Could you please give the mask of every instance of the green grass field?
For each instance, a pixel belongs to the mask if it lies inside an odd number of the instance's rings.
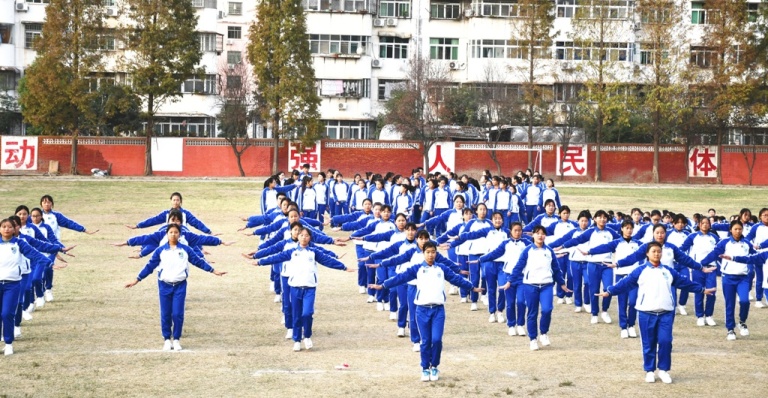
[[[3,214],[9,215],[19,203],[34,207],[42,194],[52,194],[56,201],[55,209],[99,233],[92,235],[64,231],[63,242],[78,245],[68,267],[55,273],[55,300],[33,314],[34,320],[23,323],[23,336],[14,343],[15,355],[0,358],[0,396],[402,396],[406,397],[429,396],[760,396],[767,392],[765,359],[768,355],[768,309],[752,308],[748,322],[752,336],[726,342],[721,296],[716,311],[717,327],[696,327],[694,315],[676,317],[672,375],[673,385],[644,383],[639,339],[620,340],[614,301],[611,311],[615,324],[590,325],[588,314],[574,313],[571,306],[556,305],[550,335],[552,346],[530,353],[526,337],[507,337],[505,324],[489,324],[486,306],[474,313],[454,295],[448,298],[441,381],[427,384],[419,381],[419,357],[411,351],[410,340],[395,337],[396,325],[358,294],[355,275],[321,268],[312,350],[294,353],[284,335],[279,304],[273,303],[273,294],[267,290],[269,269],[252,266],[239,255],[256,247],[258,240],[235,232],[244,224],[239,217],[257,213],[262,182],[253,180],[175,180],[4,178],[1,188]],[[149,278],[130,290],[122,288],[145,265],[145,260],[127,259],[134,249],[109,246],[139,233],[125,227],[167,208],[171,191],[183,192],[185,206],[227,241],[236,240],[235,246],[210,248],[212,266],[230,273],[219,278],[196,269],[190,270],[182,353],[161,353],[156,277]],[[561,196],[574,212],[585,208],[627,211],[632,207],[667,209],[688,214],[713,207],[727,216],[746,206],[755,211],[764,206],[767,189],[706,187],[568,186],[559,187]],[[347,265],[354,265],[354,250],[349,247],[335,249]],[[349,371],[333,370],[340,363],[349,363]],[[687,308],[693,313],[692,297]]]

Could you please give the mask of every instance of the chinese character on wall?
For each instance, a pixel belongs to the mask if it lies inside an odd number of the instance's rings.
[[[2,165],[1,170],[21,170],[36,171],[38,158],[38,137],[33,137],[4,136],[2,139]]]
[[[688,160],[689,162],[689,176],[692,177],[716,178],[718,174],[717,163],[718,152],[716,146],[695,146],[690,149]]]
[[[563,147],[558,145],[557,158],[557,172],[560,173],[561,161],[562,163],[562,176],[587,176],[587,145],[582,146],[568,146],[568,149],[563,154]]]
[[[433,144],[429,151],[428,160],[429,167],[427,172],[434,173],[438,172],[442,174],[446,174],[451,172],[455,172],[455,142],[441,142]]]
[[[317,172],[322,171],[321,166],[321,145],[318,141],[315,145],[308,147],[303,147],[303,152],[300,152],[300,144],[294,143],[289,143],[288,166],[288,170],[300,170],[304,164],[309,164],[309,172]]]

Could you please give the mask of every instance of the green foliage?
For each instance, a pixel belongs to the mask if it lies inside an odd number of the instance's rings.
[[[107,84],[102,84],[92,98],[90,103],[91,113],[94,115],[93,122],[86,126],[88,132],[94,135],[107,135],[111,136],[123,133],[132,133],[141,129],[141,120],[140,116],[142,104],[140,98],[126,86]]]
[[[456,90],[452,90],[445,94],[442,107],[440,108],[441,112],[440,117],[443,123],[464,126],[480,126],[484,124],[481,118],[481,98],[477,90],[463,86]]]
[[[320,138],[324,130],[319,113],[320,99],[316,92],[314,71],[309,47],[307,41],[306,17],[300,0],[262,0],[257,6],[258,23],[254,23],[249,27],[250,40],[247,48],[249,61],[252,66],[257,86],[256,90],[263,100],[259,105],[259,112],[264,120],[270,120],[273,136],[277,139],[288,137],[300,138],[304,144],[310,145]]]
[[[0,93],[0,135],[5,135],[10,134],[14,127],[20,124],[22,119],[18,103],[15,97],[5,93]]]

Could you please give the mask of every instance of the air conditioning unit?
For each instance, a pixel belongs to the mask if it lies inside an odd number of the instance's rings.
[[[21,0],[19,1],[17,1],[15,9],[19,12],[24,12],[28,11],[28,5],[25,1]]]
[[[456,62],[450,62],[449,64],[449,68],[452,70],[456,70],[459,69],[459,64]]]
[[[565,104],[561,104],[560,106],[560,110],[563,112],[568,112],[569,110],[569,105]]]
[[[371,67],[374,68],[381,68],[382,66],[381,60],[377,59],[372,59],[371,63]]]
[[[227,13],[223,11],[219,10],[218,13],[218,19],[222,19],[227,16]]]
[[[561,70],[566,71],[570,71],[574,69],[572,64],[568,62],[565,62],[561,64]]]
[[[227,43],[225,44],[229,46],[234,45],[234,40],[228,40],[225,42]]]
[[[106,15],[108,16],[115,17],[119,15],[119,11],[117,8],[113,7],[109,7],[107,8],[106,9]]]
[[[389,18],[387,19],[386,20],[386,25],[392,27],[397,26],[398,20],[395,18]]]
[[[641,30],[641,24],[639,23],[634,23],[632,27],[634,31],[638,31]]]
[[[474,14],[474,10],[470,8],[468,8],[464,10],[464,16],[468,18],[473,16]]]
[[[121,41],[116,41],[116,48],[119,50],[125,50],[126,48],[126,46],[125,42]]]
[[[345,103],[339,103],[338,105],[338,109],[341,110],[347,110],[347,104]]]
[[[373,21],[373,26],[376,27],[384,27],[386,24],[386,20],[381,18],[374,18]]]
[[[638,73],[642,70],[641,69],[640,65],[634,65],[633,67],[633,71],[634,73]]]

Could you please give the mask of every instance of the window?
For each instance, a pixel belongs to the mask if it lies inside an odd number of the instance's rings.
[[[691,24],[707,24],[707,10],[704,9],[704,2],[692,2],[691,5],[692,12],[691,17]]]
[[[310,49],[312,54],[358,54],[358,51],[364,51],[369,41],[369,36],[345,35],[325,35],[309,34],[310,44]]]
[[[747,3],[747,17],[749,22],[757,22],[758,18],[761,13],[761,9],[760,4],[756,3]]]
[[[357,121],[335,120],[325,120],[325,135],[330,139],[371,139],[371,133],[374,122],[368,121]]]
[[[239,64],[242,60],[242,53],[239,51],[227,51],[227,63],[231,65],[235,64]]]
[[[116,0],[102,0],[102,5],[106,7],[112,7],[116,5]]]
[[[471,40],[470,42],[471,58],[507,58],[509,54],[507,50],[507,40]]]
[[[217,35],[213,33],[199,33],[198,36],[200,43],[200,48],[202,52],[217,52]]]
[[[508,99],[522,100],[522,93],[520,89],[520,85],[513,84],[491,83],[475,83],[464,87],[466,87],[476,92],[480,98],[491,100],[500,101]]]
[[[663,3],[659,4],[652,8],[644,8],[642,12],[640,17],[642,23],[648,23],[652,24],[659,23],[666,23],[670,20],[670,16],[673,10],[674,4],[670,3]]]
[[[365,0],[344,0],[344,11],[350,12],[363,11],[367,11],[368,9],[367,5]]]
[[[556,83],[554,86],[554,97],[555,102],[571,102],[576,100],[580,92],[583,88],[583,84],[570,84]]]
[[[406,82],[402,80],[393,80],[379,79],[378,82],[377,99],[382,101],[390,99],[393,91],[403,88]]]
[[[115,51],[115,37],[112,35],[100,35],[98,39],[98,49],[104,51]]]
[[[229,2],[228,5],[228,14],[231,15],[242,15],[242,2]]]
[[[89,92],[95,92],[101,87],[115,85],[116,81],[116,73],[109,73],[97,74],[95,73],[90,75],[87,79],[89,87]]]
[[[340,97],[363,98],[370,98],[370,79],[349,80],[319,79],[316,81],[317,95],[325,97]]]
[[[458,19],[462,17],[459,3],[436,3],[432,2],[430,8],[430,15],[431,19]]]
[[[379,58],[396,59],[404,59],[408,57],[408,49],[409,39],[394,37],[381,36],[379,40]]]
[[[649,43],[640,43],[640,49],[639,53],[640,57],[640,64],[645,65],[651,65],[656,63],[656,58],[658,51],[653,44]],[[661,51],[661,59],[667,59],[669,52],[667,48],[663,47]]]
[[[552,58],[548,51],[541,42],[533,43],[533,45],[528,41],[511,40],[507,42],[508,47],[507,49],[508,53],[507,58],[520,59],[530,59],[531,51],[534,59],[541,59]]]
[[[410,13],[410,1],[394,0],[381,0],[379,4],[379,17],[389,17],[408,18]]]
[[[192,3],[193,7],[198,8],[203,8],[204,6],[204,0],[192,0]]]
[[[302,0],[302,6],[305,10],[312,11],[326,11],[351,12],[368,11],[368,0]]]
[[[242,28],[239,26],[228,26],[227,34],[227,38],[230,39],[241,39],[242,37]]]
[[[689,63],[698,66],[702,68],[707,68],[711,67],[716,63],[718,59],[718,55],[715,49],[707,47],[701,46],[691,46],[690,53],[690,58]]]
[[[11,24],[0,24],[0,44],[10,44],[11,42],[11,38],[13,30],[13,25]]]
[[[484,0],[472,4],[474,13],[474,14],[478,16],[514,17],[518,15],[518,0]]]
[[[176,117],[156,117],[154,123],[155,134],[159,136],[175,136],[198,137],[215,137],[215,118],[211,117],[192,117],[178,116]]]
[[[25,25],[25,49],[34,49],[34,44],[37,39],[41,37],[43,24],[41,23],[29,23]]]
[[[242,78],[241,76],[233,75],[227,75],[226,78],[226,88],[229,89],[240,89],[242,86]]]
[[[0,71],[0,91],[12,91],[16,89],[16,73],[12,71]]]
[[[630,43],[602,43],[602,48],[600,48],[600,43],[584,44],[569,42],[555,42],[555,51],[554,58],[560,60],[573,60],[577,61],[586,60],[598,60],[601,53],[602,55],[602,60],[619,61],[632,61],[630,48],[632,48]]]
[[[560,18],[572,18],[574,14],[575,6],[575,0],[557,0],[556,12],[556,16]]]
[[[49,2],[49,0],[26,0],[27,3],[40,4],[48,4]]]
[[[430,38],[430,59],[451,60],[458,60],[458,51],[459,39],[447,38]]]
[[[182,93],[207,94],[218,94],[216,81],[217,77],[216,75],[206,75],[203,77],[194,77],[187,80],[182,84]]]

